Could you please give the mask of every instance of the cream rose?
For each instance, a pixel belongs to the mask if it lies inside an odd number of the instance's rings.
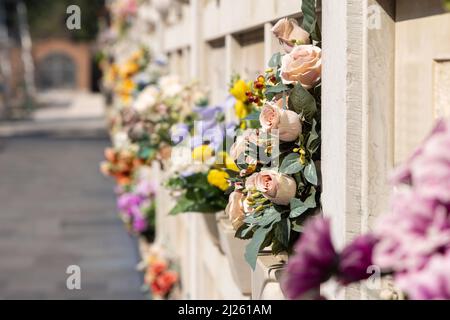
[[[244,210],[243,207],[243,200],[244,196],[242,192],[236,191],[235,191],[230,194],[228,204],[225,209],[225,212],[229,218],[232,224],[234,229],[236,230],[243,224],[243,220],[245,216]]]
[[[276,204],[283,205],[288,205],[291,199],[295,196],[297,187],[295,180],[291,177],[285,174],[283,174],[270,170],[262,171],[256,174],[255,181],[255,186],[257,190],[262,193],[264,197]]]
[[[291,52],[296,42],[300,44],[310,44],[310,34],[300,27],[295,19],[284,18],[278,21],[272,29],[272,31],[274,34],[280,41],[283,45],[284,50],[288,53]]]
[[[281,77],[284,84],[300,83],[305,89],[310,89],[320,81],[321,75],[321,49],[313,45],[300,45],[293,48],[293,49],[290,53],[283,56],[281,68]]]
[[[263,130],[268,131],[276,129],[278,130],[280,140],[290,142],[296,140],[301,133],[302,129],[299,117],[297,113],[293,111],[289,110],[282,109],[279,105],[279,103],[267,103],[263,108],[260,115],[259,119]]]

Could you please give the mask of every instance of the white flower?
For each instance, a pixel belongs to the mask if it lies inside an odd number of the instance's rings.
[[[159,82],[160,87],[163,95],[166,98],[174,97],[182,92],[183,88],[178,77],[178,76],[173,75],[169,75],[169,76],[162,77]]]
[[[134,104],[133,105],[134,110],[135,110],[140,113],[144,113],[156,104],[158,97],[159,93],[158,89],[153,86],[147,86],[138,96]]]
[[[121,131],[117,131],[119,132],[114,133],[112,139],[113,145],[115,149],[122,150],[129,149],[130,145],[131,147],[131,142],[129,139],[127,132]]]

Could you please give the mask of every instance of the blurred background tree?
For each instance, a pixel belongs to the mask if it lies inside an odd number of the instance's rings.
[[[60,37],[67,38],[77,41],[90,41],[95,39],[98,31],[98,18],[104,9],[104,0],[24,0],[28,10],[28,19],[32,37],[36,39]],[[71,5],[78,5],[81,10],[81,30],[69,30],[66,26],[66,20],[69,15],[66,12],[67,7]]]

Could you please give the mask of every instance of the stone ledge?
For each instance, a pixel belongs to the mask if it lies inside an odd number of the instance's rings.
[[[284,300],[285,298],[281,290],[280,284],[279,282],[284,265],[275,257],[269,253],[261,253],[258,257],[256,267],[252,274],[252,300]]]

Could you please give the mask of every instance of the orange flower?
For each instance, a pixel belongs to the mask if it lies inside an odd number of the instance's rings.
[[[149,269],[150,273],[154,275],[158,275],[165,271],[165,269],[166,271],[168,266],[166,262],[162,261],[157,261],[151,265]]]
[[[116,151],[112,148],[106,148],[104,152],[104,155],[107,161],[112,162],[118,161],[117,160],[117,155]]]

